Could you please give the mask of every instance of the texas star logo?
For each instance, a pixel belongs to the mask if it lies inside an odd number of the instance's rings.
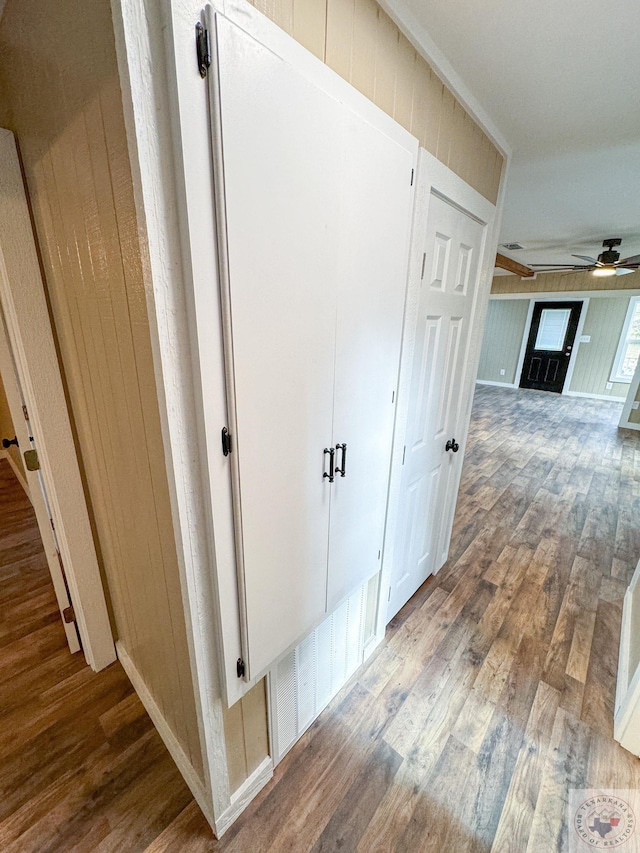
[[[609,849],[620,846],[628,841],[635,832],[636,826],[635,816],[631,807],[626,801],[619,797],[601,794],[590,798],[582,802],[574,814],[574,828],[580,838],[593,849]]]

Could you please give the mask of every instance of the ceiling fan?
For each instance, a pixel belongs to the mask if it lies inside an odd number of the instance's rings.
[[[586,264],[527,264],[532,268],[538,268],[538,271],[563,271],[567,272],[582,271],[592,271],[594,275],[603,277],[628,274],[640,268],[640,255],[636,255],[620,260],[620,252],[616,251],[614,247],[621,246],[621,238],[610,238],[604,240],[602,245],[605,249],[596,259],[588,256],[572,254],[572,256],[587,262]]]

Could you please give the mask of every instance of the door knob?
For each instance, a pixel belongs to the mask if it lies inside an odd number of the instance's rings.
[[[446,451],[451,451],[457,453],[459,449],[459,445],[454,438],[447,441],[445,448]]]
[[[14,436],[14,438],[10,440],[6,438],[2,438],[2,445],[4,449],[8,449],[11,445],[15,445],[17,447],[19,446],[17,436]]]

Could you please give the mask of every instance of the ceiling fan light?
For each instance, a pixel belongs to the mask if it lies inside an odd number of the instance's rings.
[[[615,276],[616,270],[614,266],[602,266],[604,267],[599,267],[593,270],[592,273],[594,276],[601,277]]]

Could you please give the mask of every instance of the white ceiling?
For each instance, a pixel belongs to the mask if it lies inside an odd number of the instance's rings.
[[[505,253],[522,262],[571,262],[570,252],[596,256],[605,237],[623,237],[622,257],[640,253],[640,4],[635,0],[487,0],[396,0],[394,6],[429,36],[476,101],[480,103],[513,150],[500,242],[520,242],[526,250]]]

